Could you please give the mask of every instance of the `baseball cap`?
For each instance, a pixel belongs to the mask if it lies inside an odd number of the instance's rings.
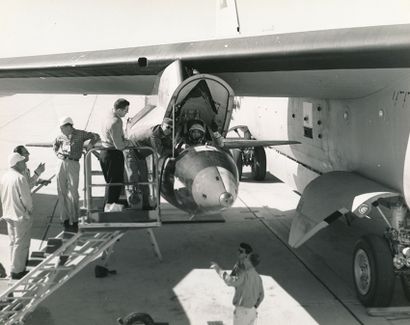
[[[60,118],[59,122],[59,126],[63,126],[67,124],[71,124],[72,125],[74,124],[72,118],[67,116],[65,117]]]
[[[14,153],[14,152],[8,156],[8,159],[9,167],[13,167],[19,162],[25,160],[25,159],[26,158],[18,153]]]

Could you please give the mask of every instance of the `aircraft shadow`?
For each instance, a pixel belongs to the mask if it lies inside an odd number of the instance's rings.
[[[272,218],[263,217],[272,231],[281,241],[284,246],[290,251],[310,274],[318,279],[325,289],[332,293],[336,298],[346,304],[360,306],[362,314],[367,314],[365,309],[356,297],[353,279],[352,259],[355,244],[361,236],[371,233],[380,234],[385,228],[385,223],[379,219],[354,219],[350,226],[343,217],[336,221],[323,230],[319,232],[302,246],[296,249],[290,248],[287,242],[290,229],[295,210],[285,212],[267,207],[262,207],[271,213]],[[278,269],[271,269],[269,265],[262,263],[258,270],[263,274],[270,274],[293,298],[302,303],[306,297],[304,286],[299,280],[296,285],[289,280],[289,275]],[[394,294],[391,306],[408,306],[409,303],[404,295],[399,276],[397,277]],[[321,324],[327,322],[320,309],[308,309],[311,316]]]
[[[260,181],[254,180],[251,172],[244,172],[242,175],[242,177],[241,182],[248,183],[263,183],[267,184],[274,183],[282,183],[282,181],[277,178],[272,174],[269,172],[266,173],[266,177],[264,180]]]
[[[177,324],[186,325],[191,324],[189,306],[210,281],[220,281],[220,291],[224,288],[223,282],[215,278],[215,272],[208,272],[211,261],[215,261],[228,270],[235,262],[238,243],[249,242],[261,256],[262,261],[257,271],[264,277],[273,279],[277,284],[274,290],[280,288],[296,301],[319,323],[326,323],[328,314],[320,308],[309,308],[309,299],[315,300],[315,289],[332,291],[332,285],[320,278],[320,269],[333,272],[335,277],[342,281],[349,299],[355,299],[352,279],[351,258],[354,243],[362,233],[368,233],[370,228],[377,232],[379,225],[372,221],[357,220],[351,228],[342,221],[337,221],[318,234],[299,249],[290,249],[287,244],[287,236],[295,210],[285,211],[260,206],[250,207],[245,212],[243,208],[232,208],[224,216],[226,223],[207,223],[167,224],[154,231],[164,260],[160,263],[153,253],[146,231],[130,231],[115,245],[115,252],[109,263],[110,268],[117,270],[118,274],[101,279],[94,277],[94,268],[99,261],[92,262],[65,285],[50,296],[33,313],[26,325],[51,324],[69,324],[76,320],[73,310],[78,310],[84,323],[93,324],[104,318],[109,323],[115,323],[115,317],[123,316],[133,312],[147,312],[158,322],[165,322],[177,319]],[[57,235],[62,230],[57,216],[52,217],[56,201],[56,195],[36,194],[36,212],[42,215],[35,222],[34,240]],[[396,286],[396,291],[393,305],[406,305],[400,286]],[[270,216],[264,215],[264,222],[269,225],[270,231],[251,211],[266,211]],[[199,283],[195,282],[193,287],[186,288],[186,282],[191,283],[197,271],[206,278],[199,278]],[[217,297],[220,293],[218,286],[214,292],[207,293]],[[207,322],[219,321],[210,314]],[[319,285],[312,283],[312,279],[319,278]],[[85,307],[88,311],[85,315],[81,312]],[[358,301],[353,305],[361,305]],[[1,232],[5,233],[2,225]],[[177,293],[182,290],[184,294]]]

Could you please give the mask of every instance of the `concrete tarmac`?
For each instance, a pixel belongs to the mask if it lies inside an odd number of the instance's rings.
[[[155,257],[147,232],[143,230],[129,231],[116,245],[109,267],[118,273],[105,278],[94,278],[94,268],[98,261],[91,263],[43,302],[27,319],[26,325],[115,324],[118,317],[134,312],[144,312],[150,314],[156,322],[179,325],[192,324],[232,324],[232,305],[233,289],[226,286],[213,270],[209,269],[210,261],[215,261],[228,270],[235,263],[239,242],[249,242],[261,256],[261,263],[258,270],[262,277],[265,290],[265,298],[258,311],[260,324],[408,324],[410,319],[397,317],[370,317],[355,295],[352,279],[351,262],[354,243],[364,232],[379,232],[381,225],[375,221],[356,220],[351,228],[341,219],[319,233],[299,249],[290,249],[287,244],[288,232],[300,196],[269,174],[267,180],[260,182],[251,181],[249,171],[245,169],[237,200],[234,207],[223,213],[224,223],[206,223],[168,224],[154,231],[163,256],[162,263]],[[9,152],[14,145],[31,141],[46,141],[50,136],[52,124],[54,132],[57,116],[72,111],[79,128],[96,124],[96,106],[109,106],[113,98],[104,99],[89,96],[80,98],[65,96],[63,107],[55,96],[48,97],[35,95],[30,99],[21,95],[12,101],[8,96],[0,99],[0,114],[3,118],[0,127],[0,143],[2,152]],[[62,228],[55,211],[56,195],[54,183],[34,195],[35,203],[35,223],[31,250],[37,250],[45,245],[45,239],[59,233]],[[33,149],[30,165],[33,171],[39,162],[47,158],[48,176],[52,174],[55,158],[43,149]],[[8,242],[4,222],[0,222],[0,251],[1,261],[9,271]],[[396,307],[408,305],[398,284],[393,303]],[[4,172],[6,155],[2,156],[0,170]],[[20,107],[20,111],[6,111],[7,107]],[[42,128],[40,123],[46,124],[49,128]],[[35,131],[27,132],[28,126]],[[84,105],[90,109],[84,111]]]
[[[259,324],[408,324],[409,319],[391,319],[370,317],[355,296],[350,272],[351,252],[350,246],[354,244],[355,235],[348,235],[349,229],[341,222],[324,230],[304,246],[296,250],[290,249],[287,245],[288,230],[299,196],[272,177],[263,182],[255,182],[246,179],[247,173],[241,185],[239,198],[233,208],[223,213],[225,223],[198,223],[165,225],[154,231],[163,256],[162,263],[155,256],[147,234],[145,230],[129,231],[117,244],[109,266],[118,273],[102,279],[94,277],[94,267],[98,262],[93,262],[44,301],[28,318],[26,325],[114,324],[116,318],[134,312],[147,312],[158,322],[172,324],[232,324],[232,303],[233,289],[225,286],[223,282],[209,266],[211,261],[215,261],[228,270],[235,262],[238,244],[243,241],[250,243],[263,259],[258,269],[262,277],[265,290],[265,299],[259,309]],[[57,219],[46,218],[41,222],[36,222],[36,239],[31,247],[37,249],[46,226],[50,226],[47,235],[55,235],[62,229]],[[401,291],[397,290],[394,301],[400,301]]]

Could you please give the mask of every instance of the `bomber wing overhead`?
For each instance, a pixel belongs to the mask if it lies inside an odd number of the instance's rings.
[[[410,68],[410,24],[402,25],[381,26],[283,34],[191,42],[108,50],[0,59],[0,91],[4,93],[70,93],[151,94],[154,88],[157,75],[175,60],[180,60],[186,69],[217,75],[230,84],[236,95],[265,96],[315,96],[323,98],[351,98],[364,96],[383,88],[392,81],[402,77],[404,68]]]

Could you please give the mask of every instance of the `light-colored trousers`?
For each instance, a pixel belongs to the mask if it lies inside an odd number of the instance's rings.
[[[57,184],[59,208],[59,212],[61,221],[68,220],[72,223],[73,222],[78,222],[80,214],[79,197],[78,189],[79,185],[79,178],[80,166],[79,162],[67,159],[63,160],[60,160],[59,164],[57,168]]]
[[[14,273],[19,273],[24,271],[26,267],[26,263],[28,258],[30,245],[32,224],[33,224],[31,216],[30,218],[20,218],[16,221],[17,220],[6,219],[7,223],[8,234],[10,241],[10,248],[11,266],[10,271]]]
[[[238,306],[236,306],[234,310],[234,319],[233,324],[236,325],[256,325],[257,323],[257,313],[256,308],[252,307],[253,308],[249,308]]]

